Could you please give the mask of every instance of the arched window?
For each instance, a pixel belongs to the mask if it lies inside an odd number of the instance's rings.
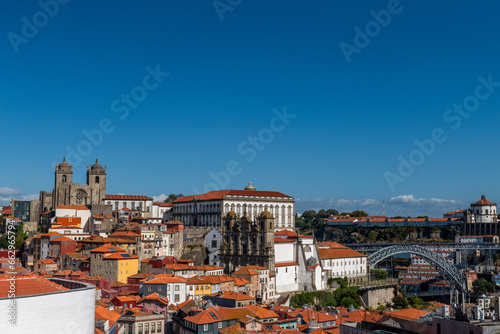
[[[64,175],[62,177],[62,181],[64,184],[67,180],[67,177],[68,176]]]
[[[95,179],[95,183],[99,183],[100,179],[99,181],[99,176],[96,176]]]

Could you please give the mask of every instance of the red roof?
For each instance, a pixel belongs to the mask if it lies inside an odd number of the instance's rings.
[[[104,199],[107,200],[152,200],[152,198],[146,196],[128,195],[106,195]]]
[[[64,291],[68,290],[68,289],[58,284],[52,282],[44,278],[37,276],[21,276],[15,278],[15,291],[16,297],[30,295],[36,295],[48,293]],[[4,298],[8,297],[9,292],[9,288],[11,281],[8,279],[0,279],[0,298]]]
[[[479,205],[492,205],[492,202],[491,202],[485,198],[485,194],[484,196],[483,194],[481,200],[478,201],[474,204]]]
[[[87,206],[81,205],[60,205],[55,208],[57,209],[65,209],[82,210],[90,210]]]
[[[222,199],[227,196],[245,196],[268,197],[281,197],[292,198],[292,197],[276,191],[268,191],[246,190],[221,190],[219,191],[214,191],[199,195],[192,196],[184,196],[177,199],[172,203],[190,202],[194,200],[195,197],[197,201],[199,201]]]
[[[107,253],[122,252],[126,252],[125,250],[119,247],[111,245],[112,244],[106,244],[106,245],[96,248],[90,251],[92,253]]]
[[[320,249],[322,248],[318,249],[318,250],[320,257],[322,260],[327,259],[350,258],[363,257],[367,257],[367,256],[363,254],[353,250],[349,248],[343,249],[344,248],[332,249]]]
[[[284,263],[277,263],[276,262],[275,267],[281,267],[294,266],[298,266],[298,263],[292,262],[286,262]]]
[[[152,203],[161,207],[172,207],[173,205],[173,203],[169,203],[157,202]]]

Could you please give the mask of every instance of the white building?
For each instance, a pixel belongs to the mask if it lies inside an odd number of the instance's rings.
[[[95,286],[87,283],[53,279],[49,280],[35,276],[22,276],[16,278],[15,284],[16,288],[16,299],[8,298],[10,281],[4,278],[0,280],[0,307],[6,314],[0,322],[0,333],[30,334],[35,333],[62,333],[85,334],[94,333],[95,310]],[[13,310],[15,326],[9,324],[8,310]]]
[[[147,281],[140,282],[140,287],[139,294],[142,296],[149,295],[156,292],[159,295],[164,298],[166,297],[170,304],[176,305],[185,301],[186,301],[187,291],[186,284],[187,286],[187,279],[182,277],[175,276],[173,277],[168,277],[171,275],[157,275],[154,277],[149,277]]]
[[[208,260],[208,264],[213,265],[219,266],[220,261],[219,256],[220,248],[222,244],[223,238],[222,232],[218,228],[213,228],[205,235],[204,244],[207,251]]]
[[[171,220],[171,212],[173,204],[171,203],[154,202],[152,206],[152,217],[157,217],[162,218],[162,222],[163,222]]]
[[[173,220],[177,220],[182,222],[187,226],[218,227],[221,225],[221,217],[232,211],[236,213],[237,218],[241,218],[245,213],[251,221],[255,219],[264,211],[269,211],[275,218],[274,225],[276,231],[286,229],[293,231],[295,229],[294,216],[294,198],[276,191],[258,191],[250,184],[243,190],[228,190],[214,191],[199,195],[193,196],[184,196],[178,199],[173,202],[172,214]]]
[[[89,232],[90,227],[90,223],[91,211],[87,206],[81,205],[61,205],[57,207],[56,206],[55,215],[51,220],[52,224],[59,216],[60,218],[67,217],[77,217],[81,218],[81,226],[84,232]]]
[[[320,242],[318,246],[320,258],[324,269],[328,271],[328,278],[347,278],[350,284],[356,284],[368,280],[368,261],[367,256],[335,242]]]
[[[478,223],[496,223],[498,220],[497,208],[497,204],[493,203],[486,199],[484,195],[482,195],[481,199],[475,203],[471,204],[472,218],[473,222]]]
[[[274,245],[275,257],[276,291],[280,293],[293,291],[314,290],[322,290],[326,289],[326,276],[323,271],[323,267],[320,261],[320,255],[313,236],[303,236],[291,231],[283,230],[275,233]]]
[[[153,199],[149,197],[145,196],[127,195],[107,195],[102,199],[102,204],[111,205],[113,210],[117,210],[126,208],[130,209],[135,212],[137,212],[139,216],[148,217],[152,217]]]

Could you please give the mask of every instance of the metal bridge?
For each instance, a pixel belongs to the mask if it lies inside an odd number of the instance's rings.
[[[464,293],[467,293],[467,284],[466,277],[452,264],[446,260],[440,255],[424,247],[413,244],[398,244],[383,248],[370,255],[369,260],[369,264],[372,268],[381,261],[389,257],[399,254],[406,253],[410,253],[418,255],[427,260],[443,277],[449,284]]]
[[[350,248],[358,251],[371,252],[376,252],[382,249],[387,247],[400,246],[415,246],[428,249],[443,249],[466,250],[496,250],[500,249],[500,243],[479,243],[481,244],[473,243],[366,243],[362,244],[343,244]]]

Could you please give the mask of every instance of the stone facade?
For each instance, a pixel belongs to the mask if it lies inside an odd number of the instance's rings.
[[[274,218],[269,211],[263,211],[255,221],[251,221],[245,216],[238,218],[234,212],[230,211],[223,219],[222,229],[223,241],[220,252],[220,263],[225,265],[224,271],[227,275],[233,272],[238,268],[244,266],[252,265],[265,267],[269,269],[271,274],[274,274],[275,268],[274,241]]]
[[[99,165],[97,159],[95,164],[87,167],[87,184],[76,184],[72,182],[73,172],[73,165],[68,164],[64,159],[62,163],[56,165],[55,170],[55,177],[54,188],[52,192],[40,191],[41,211],[45,212],[53,210],[60,205],[84,205],[91,206],[101,204],[106,194],[106,180],[107,172],[106,168]]]

